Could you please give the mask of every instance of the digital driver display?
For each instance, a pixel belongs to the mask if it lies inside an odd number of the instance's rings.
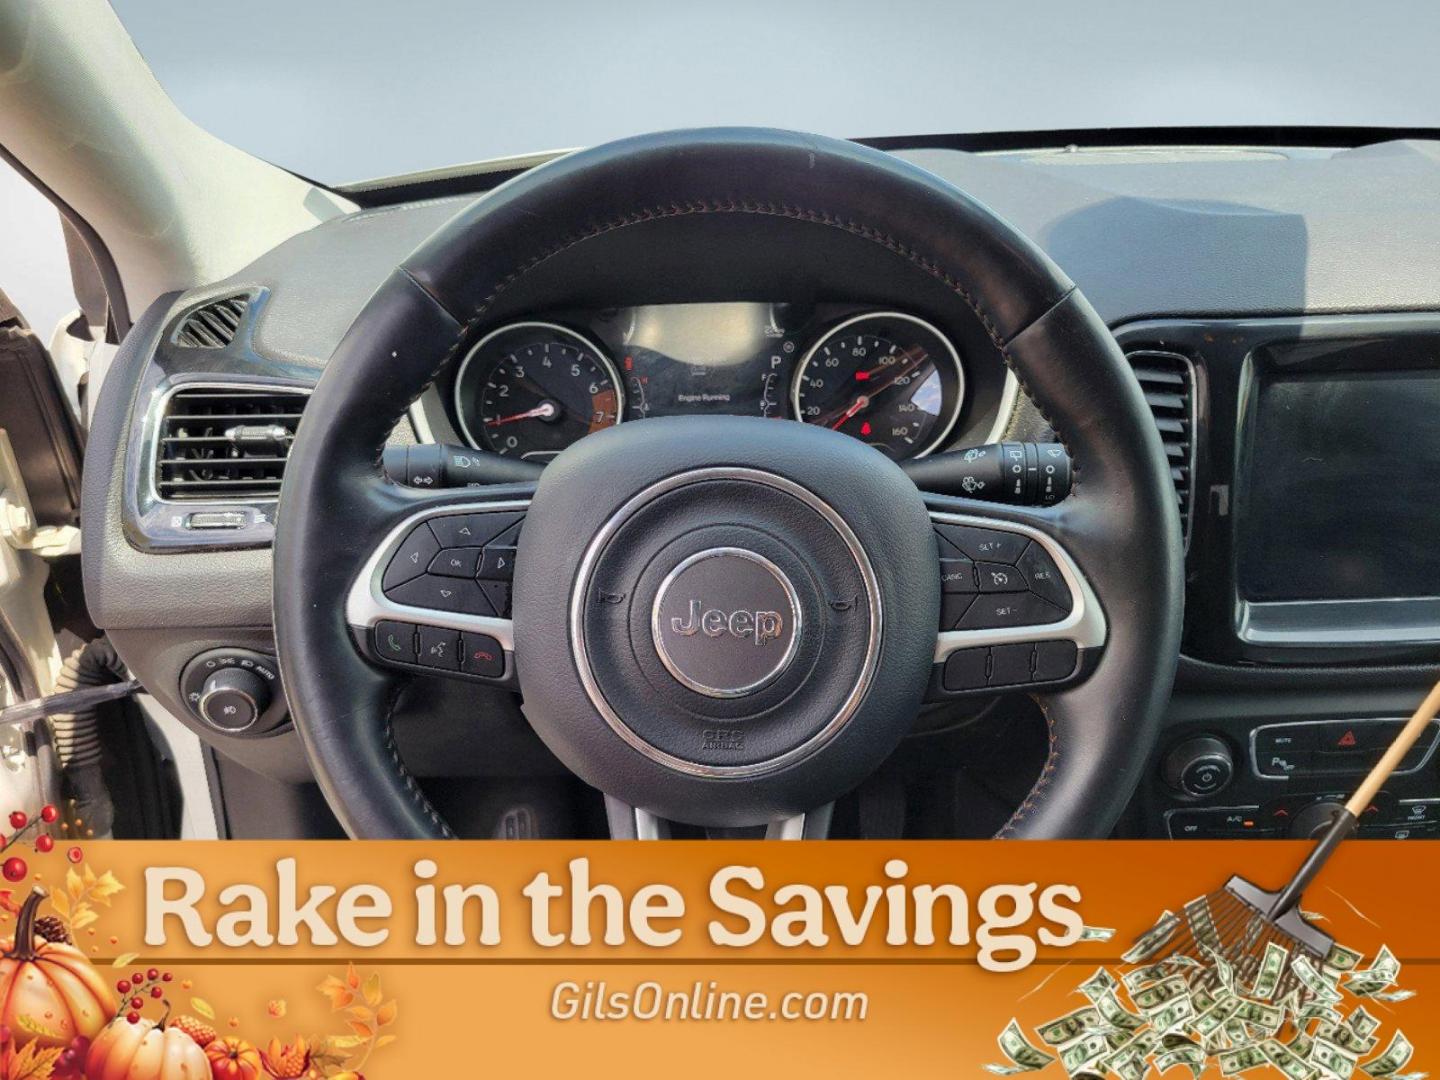
[[[1241,597],[1251,602],[1440,597],[1440,539],[1436,527],[1436,479],[1440,472],[1440,370],[1428,369],[1357,373],[1267,374],[1257,379],[1236,510],[1236,560]]]

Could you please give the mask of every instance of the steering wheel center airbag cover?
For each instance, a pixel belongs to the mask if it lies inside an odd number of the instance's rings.
[[[530,510],[516,577],[514,605],[519,673],[528,718],[555,752],[588,782],[629,802],[680,820],[716,825],[754,822],[822,803],[849,789],[889,753],[913,716],[932,648],[939,589],[933,587],[934,540],[919,493],[894,463],[854,440],[800,425],[731,417],[682,422],[655,420],[599,433],[566,451],[547,469]],[[711,797],[714,784],[742,779],[754,796],[741,804]]]

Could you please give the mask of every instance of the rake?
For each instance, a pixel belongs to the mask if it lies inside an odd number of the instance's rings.
[[[1295,957],[1306,956],[1318,972],[1334,944],[1333,938],[1307,921],[1298,906],[1304,891],[1317,876],[1340,843],[1354,834],[1359,818],[1440,709],[1440,686],[1438,682],[1332,821],[1289,882],[1277,891],[1268,891],[1238,875],[1230,878],[1222,889],[1188,903],[1181,914],[1164,920],[1140,939],[1144,944],[1142,958],[1148,964],[1184,957],[1198,962],[1205,970],[1196,974],[1195,983],[1212,989],[1222,981],[1215,960],[1221,957],[1233,972],[1235,985],[1254,986],[1269,943],[1286,949],[1285,964],[1266,998],[1279,1002],[1298,988],[1302,999],[1311,995],[1293,968]]]

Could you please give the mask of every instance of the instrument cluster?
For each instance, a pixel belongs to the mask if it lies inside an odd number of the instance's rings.
[[[938,328],[920,317],[893,310],[826,315],[793,304],[732,302],[640,306],[594,313],[579,319],[512,322],[489,330],[473,344],[454,378],[452,403],[457,429],[470,445],[499,454],[544,462],[587,434],[618,423],[675,415],[746,415],[819,424],[861,439],[895,460],[923,456],[942,446],[955,427],[965,401],[965,370],[957,348]]]

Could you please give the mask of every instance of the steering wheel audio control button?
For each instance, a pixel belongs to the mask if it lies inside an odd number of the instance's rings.
[[[512,581],[516,550],[514,546],[499,546],[491,544],[485,547],[479,562],[477,576],[483,579],[498,581]]]
[[[1062,640],[1036,642],[1033,677],[1037,682],[1058,680],[1068,678],[1074,673],[1078,658],[1078,649],[1073,641]]]
[[[481,547],[489,544],[500,534],[518,523],[524,515],[519,513],[505,512],[479,512],[438,517],[430,520],[429,524],[441,544],[446,547]]]
[[[987,684],[988,649],[982,647],[958,650],[946,658],[942,678],[942,685],[946,691],[960,691],[984,688]]]
[[[441,550],[430,563],[428,572],[433,575],[462,578],[474,577],[481,553],[480,548],[447,548]]]
[[[504,673],[505,663],[503,649],[496,639],[487,635],[466,632],[462,634],[461,669],[464,673],[489,678],[500,678]]]
[[[455,613],[488,616],[496,614],[479,584],[475,580],[426,575],[386,591],[386,596],[397,603],[419,608],[425,608]]]
[[[424,574],[440,550],[440,546],[428,525],[422,523],[414,528],[391,558],[382,578],[382,590],[388,594],[392,589]]]

